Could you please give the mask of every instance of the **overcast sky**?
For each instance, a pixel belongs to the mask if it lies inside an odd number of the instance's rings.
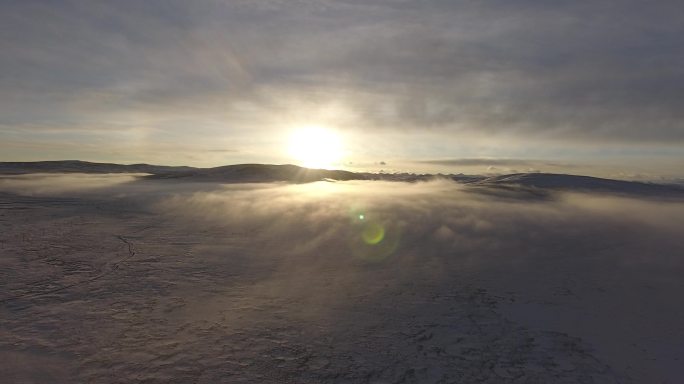
[[[347,146],[346,163],[363,164],[437,160],[446,165],[459,165],[459,159],[487,158],[623,164],[626,172],[645,163],[684,168],[684,4],[680,1],[513,1],[365,0],[63,1],[3,0],[0,11],[0,161],[60,159],[202,165],[206,166],[242,162],[289,162],[283,143],[291,132],[302,126],[323,126],[340,132]]]

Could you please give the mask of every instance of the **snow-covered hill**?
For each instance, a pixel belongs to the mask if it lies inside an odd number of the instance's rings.
[[[448,180],[467,185],[474,190],[513,191],[540,193],[557,190],[568,191],[584,191],[613,193],[630,195],[669,196],[684,196],[684,187],[676,184],[660,184],[609,179],[577,175],[542,173],[520,173],[488,177],[480,175],[442,175],[403,173],[399,174],[351,172],[343,170],[311,169],[289,164],[280,165],[266,164],[241,164],[207,168],[198,168],[183,166],[166,166],[143,164],[134,164],[128,165],[67,160],[68,161],[11,162],[0,163],[0,174],[11,175],[38,173],[77,173],[96,174],[119,173],[146,173],[151,175],[144,178],[150,180],[169,179],[192,182],[246,183],[279,182],[305,183],[326,180],[348,181],[353,180],[366,180],[408,182],[417,182],[439,179]]]
[[[517,174],[503,175],[486,178],[473,184],[477,186],[509,188],[516,187],[557,190],[602,192],[636,195],[684,195],[684,188],[676,185],[666,184],[659,184],[630,181],[609,179],[577,175],[542,173],[519,173]]]
[[[0,162],[0,174],[20,174],[43,173],[93,173],[97,174],[116,173],[129,173],[170,174],[189,171],[196,168],[185,166],[164,166],[145,164],[132,164],[128,165],[111,163],[100,163],[75,160],[64,160],[62,161],[11,162]]]
[[[278,181],[301,182],[307,182],[318,181],[326,179],[343,180],[353,180],[366,179],[360,174],[342,170],[310,169],[288,164],[284,165],[254,164],[238,164],[211,168],[195,169],[183,172],[164,174],[157,174],[149,178],[155,179],[181,179],[191,181],[245,182],[271,182]]]

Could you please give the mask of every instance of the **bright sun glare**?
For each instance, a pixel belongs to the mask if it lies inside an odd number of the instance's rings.
[[[288,147],[289,154],[302,166],[312,168],[330,168],[336,163],[341,160],[343,149],[341,138],[332,130],[319,127],[306,127],[296,131],[291,135]]]

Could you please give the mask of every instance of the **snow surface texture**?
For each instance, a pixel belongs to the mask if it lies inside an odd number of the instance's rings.
[[[567,193],[533,194],[488,193],[444,180],[413,184],[375,181],[321,182],[302,185],[187,183],[170,180],[141,180],[128,176],[39,176],[0,177],[0,376],[6,382],[29,383],[171,383],[679,383],[684,377],[684,307],[682,303],[684,262],[684,201]]]

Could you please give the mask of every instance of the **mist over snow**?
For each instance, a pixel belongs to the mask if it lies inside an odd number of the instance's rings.
[[[146,180],[130,176],[28,175],[0,179],[3,269],[2,318],[0,328],[11,336],[0,342],[0,355],[23,364],[2,364],[1,372],[17,378],[31,377],[28,369],[43,361],[38,373],[65,383],[75,377],[101,383],[109,369],[124,378],[146,377],[150,382],[189,379],[198,366],[205,372],[199,383],[242,378],[251,382],[277,382],[286,378],[303,382],[364,382],[364,374],[390,381],[405,376],[407,366],[421,366],[402,382],[437,382],[441,379],[488,377],[491,382],[514,382],[515,377],[552,382],[591,379],[602,383],[655,381],[671,382],[682,375],[684,309],[681,305],[684,241],[680,233],[684,225],[684,201],[596,194],[553,192],[546,195],[492,193],[445,180],[410,183],[374,181],[232,184]],[[157,356],[161,353],[175,355],[173,369]],[[75,339],[68,329],[81,326],[85,339]],[[208,345],[234,345],[230,348],[204,350]],[[58,359],[39,351],[62,352]]]
[[[0,178],[0,191],[32,196],[50,195],[79,194],[86,193],[98,190],[104,190],[108,191],[111,187],[136,180],[136,175],[128,174],[115,175],[111,174],[75,174],[36,174],[9,176],[5,175]]]

